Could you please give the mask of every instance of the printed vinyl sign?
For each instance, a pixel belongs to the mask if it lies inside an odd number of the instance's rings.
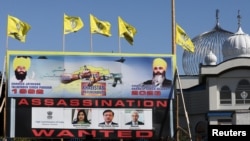
[[[144,54],[140,55],[136,54],[106,54],[88,53],[88,54],[56,52],[51,55],[51,53],[35,52],[27,52],[9,51],[8,54],[8,97],[29,97],[78,98],[131,98],[142,99],[146,98],[169,99],[170,93],[173,83],[173,68],[174,62],[171,55],[150,55]]]
[[[91,99],[68,98],[18,98],[8,98],[7,107],[7,129],[6,129],[8,137],[15,137],[60,138],[74,138],[76,137],[81,138],[90,135],[96,138],[130,138],[134,137],[139,138],[152,138],[154,135],[154,125],[153,118],[160,115],[158,114],[154,115],[154,109],[161,109],[166,111],[168,104],[167,100],[163,99],[117,99],[97,99],[89,98]]]
[[[60,129],[64,128],[65,129],[152,129],[152,109],[124,109],[118,108],[114,109],[104,108],[50,108],[32,107],[32,128],[36,128],[55,129],[55,128]],[[103,122],[106,120],[102,113],[106,110],[111,110],[114,114],[112,121],[114,124],[107,125]],[[134,116],[138,117],[138,123],[132,123]],[[138,113],[136,115],[132,112]],[[81,111],[83,115],[81,117]]]
[[[155,119],[162,121],[163,116],[159,117],[158,112],[162,110],[167,112],[168,100],[172,98],[173,80],[173,68],[175,68],[175,61],[173,55],[157,54],[133,54],[111,53],[89,53],[67,52],[50,52],[28,51],[7,51],[7,103],[7,108],[6,125],[7,137],[58,138],[83,138],[87,136],[91,136],[96,139],[127,138],[153,138],[158,127],[154,126]]]

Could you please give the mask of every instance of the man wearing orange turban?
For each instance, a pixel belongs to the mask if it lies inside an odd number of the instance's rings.
[[[166,78],[166,76],[167,64],[165,60],[161,58],[155,58],[153,61],[152,67],[153,71],[153,78],[150,80],[146,80],[148,81],[143,82],[143,85],[149,85],[147,84],[154,85],[157,87],[170,87],[172,85],[172,81]]]

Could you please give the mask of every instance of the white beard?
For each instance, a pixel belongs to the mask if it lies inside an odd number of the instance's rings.
[[[158,87],[161,87],[163,82],[165,78],[164,76],[160,75],[155,75],[152,80],[152,84]]]

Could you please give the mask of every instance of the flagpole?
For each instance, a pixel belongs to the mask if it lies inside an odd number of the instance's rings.
[[[6,53],[8,49],[8,34],[6,37]]]
[[[172,53],[174,56],[176,61],[176,51],[175,36],[175,0],[171,0],[171,5],[172,9],[171,7],[172,19]],[[173,119],[173,99],[170,99],[170,132],[172,139],[174,135],[174,131],[172,130],[174,130],[173,121],[174,117]],[[178,120],[178,115],[176,114],[177,115],[176,120],[176,129],[177,129],[179,125],[178,125],[179,123],[178,122],[179,118]],[[172,92],[174,96],[175,89],[173,92],[172,90]],[[176,112],[178,113],[178,105],[177,108]],[[177,136],[177,141],[178,141],[178,137]],[[176,71],[176,67],[175,70],[173,71]],[[175,72],[174,74],[176,74]],[[175,84],[174,85],[175,87]]]
[[[64,31],[65,31],[64,27],[64,23],[63,24],[63,37],[62,50],[64,53],[65,43],[65,36]],[[61,141],[63,141],[63,138],[61,138]],[[63,17],[63,22],[64,22],[64,18]],[[65,13],[64,12],[64,14],[65,14]],[[64,68],[65,70],[65,67]]]
[[[63,34],[63,53],[65,49],[65,34]]]
[[[7,21],[7,30],[6,34],[7,32],[6,39],[6,53],[8,49],[8,36],[9,38],[8,34],[9,35],[8,31],[9,33],[9,25],[8,27],[9,23],[9,19],[8,21],[9,17],[9,16],[8,14]]]
[[[118,38],[119,46],[119,53],[121,53],[121,42],[120,44],[121,40],[120,42],[120,37],[118,37],[119,39]]]
[[[121,52],[121,40],[120,37],[121,39],[120,34],[120,28],[119,15],[118,17],[118,50],[120,54]]]
[[[8,47],[8,38],[9,40],[8,31],[8,27],[7,25],[7,30],[6,43],[6,50],[4,58],[4,64],[2,77],[1,80],[2,78],[1,83],[1,92],[2,94],[2,90],[3,80],[5,76],[6,72],[5,67],[6,67],[6,63]],[[6,132],[7,132],[6,129],[7,131],[6,124],[6,105],[4,108],[4,118],[3,133],[3,140],[7,141]],[[6,103],[6,94],[7,84],[5,84],[5,95],[3,100],[5,100],[1,102],[3,103],[1,104]],[[8,25],[9,23],[6,24]],[[6,20],[8,21],[8,19]],[[1,98],[1,94],[0,96]]]
[[[176,55],[176,46],[175,41],[176,43],[175,38],[175,0],[172,0],[172,54],[175,55]]]
[[[92,43],[92,33],[90,33],[90,48],[91,52],[93,52]]]

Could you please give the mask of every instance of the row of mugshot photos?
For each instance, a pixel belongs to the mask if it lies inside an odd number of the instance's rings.
[[[105,128],[116,129],[152,129],[152,109],[143,109],[139,108],[136,109],[118,108],[109,109],[105,108],[58,108],[36,107],[32,107],[32,128],[44,128],[51,129],[49,128],[70,129],[80,128],[83,129],[101,129]]]

